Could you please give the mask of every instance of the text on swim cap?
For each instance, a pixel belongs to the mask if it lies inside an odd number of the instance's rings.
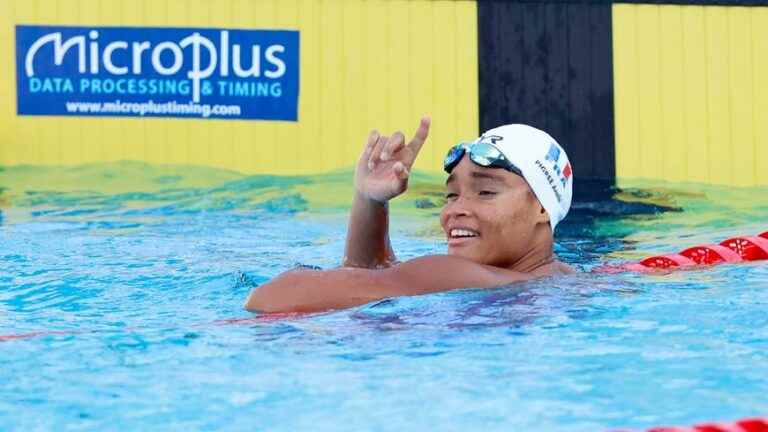
[[[547,179],[551,188],[555,195],[558,202],[562,202],[562,197],[558,190],[555,180],[550,173],[549,168],[548,170],[538,158],[535,162],[536,166],[540,169]]]

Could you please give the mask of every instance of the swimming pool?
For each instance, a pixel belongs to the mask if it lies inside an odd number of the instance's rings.
[[[201,168],[160,168],[134,163],[118,163],[70,168],[9,168],[0,173],[0,336],[0,430],[525,430],[590,431],[733,419],[768,413],[768,264],[752,263],[659,275],[587,273],[490,290],[468,290],[384,301],[353,309],[305,317],[259,320],[241,309],[250,287],[298,264],[333,268],[340,260],[351,188],[349,172],[297,178],[253,177]],[[768,214],[767,189],[737,189],[637,182],[611,202],[580,203],[561,229],[556,250],[564,260],[586,271],[602,263],[630,260],[767,229]],[[409,195],[394,203],[393,244],[401,259],[445,251],[436,216],[442,195],[438,177],[416,177]]]

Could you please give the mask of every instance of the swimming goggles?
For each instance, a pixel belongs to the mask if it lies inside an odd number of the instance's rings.
[[[444,169],[448,174],[457,165],[465,153],[468,153],[470,160],[476,164],[483,167],[498,168],[503,168],[522,177],[523,176],[521,170],[509,161],[500,150],[492,144],[485,142],[474,142],[468,143],[464,142],[456,145],[449,150],[444,160]]]

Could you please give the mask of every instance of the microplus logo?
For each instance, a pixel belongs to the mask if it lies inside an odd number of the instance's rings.
[[[17,105],[19,115],[136,116],[221,118],[236,119],[297,120],[299,85],[299,32],[283,30],[245,30],[189,28],[16,26]]]

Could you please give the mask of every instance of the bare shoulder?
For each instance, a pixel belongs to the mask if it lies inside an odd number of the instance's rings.
[[[409,291],[412,295],[415,291],[421,293],[441,291],[462,288],[488,288],[531,279],[537,276],[501,268],[480,264],[464,258],[447,255],[431,255],[417,258],[404,262],[380,272],[382,281],[396,291]]]
[[[378,278],[382,285],[390,286],[396,292],[402,291],[433,292],[461,288],[488,288],[544,277],[577,273],[574,268],[557,260],[530,272],[521,272],[499,267],[481,264],[465,258],[448,255],[430,255],[403,262],[377,273]]]
[[[413,259],[384,269],[341,268],[325,270],[294,270],[286,272],[253,290],[246,301],[245,308],[251,311],[270,312],[309,312],[350,307],[389,297],[408,295],[417,295],[463,288],[489,288],[524,281],[551,274],[573,272],[568,265],[549,263],[549,274],[523,273],[501,268],[480,264],[464,258],[446,255],[432,255]]]

